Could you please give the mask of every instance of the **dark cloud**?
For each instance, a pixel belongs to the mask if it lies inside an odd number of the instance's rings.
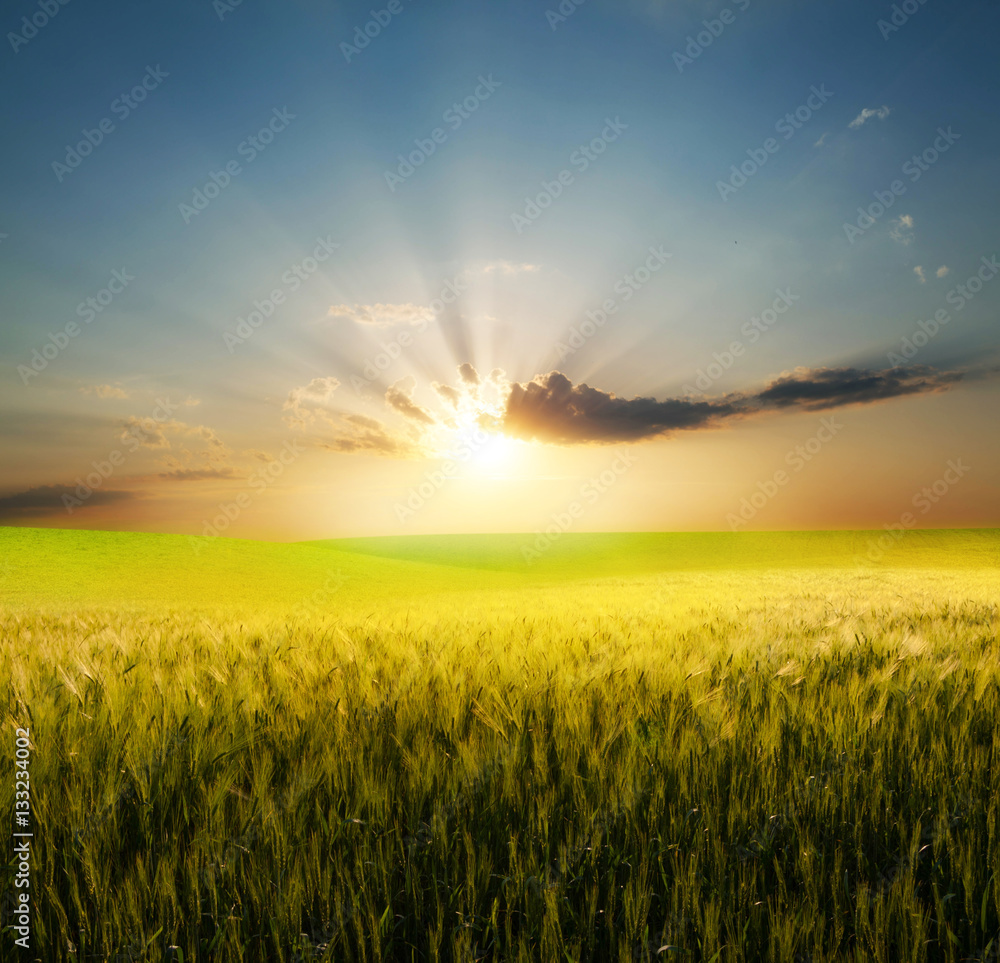
[[[622,398],[584,384],[574,385],[562,372],[554,371],[525,383],[512,383],[502,421],[502,430],[510,436],[560,444],[589,443],[610,443],[664,436],[676,431],[714,428],[732,419],[768,411],[789,410],[815,411],[857,404],[869,404],[897,397],[943,391],[962,378],[962,372],[939,372],[927,366],[914,366],[872,371],[855,368],[799,368],[772,381],[758,392],[737,393],[701,400],[684,399]]]
[[[86,499],[81,499],[75,487],[69,486],[52,485],[34,487],[22,492],[0,497],[0,519],[14,519],[52,515],[67,512],[63,497],[68,496],[73,499],[72,503],[73,509],[113,504],[134,498],[136,493],[129,491],[95,489]]]
[[[503,432],[516,437],[559,443],[611,442],[651,437],[676,430],[708,427],[738,412],[737,405],[724,401],[695,401],[684,399],[657,401],[652,398],[623,399],[584,384],[575,385],[562,373],[555,371],[524,384],[516,383],[511,386],[503,421]]]
[[[865,404],[907,395],[943,391],[962,378],[961,372],[939,372],[927,366],[920,365],[872,371],[855,368],[840,368],[798,369],[773,381],[763,390],[753,396],[761,407],[778,408],[798,407],[807,410],[818,410],[852,404]]]

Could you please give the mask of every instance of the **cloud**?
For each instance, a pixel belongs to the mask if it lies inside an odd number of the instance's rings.
[[[477,269],[477,273],[488,274],[500,274],[506,276],[512,276],[523,273],[537,273],[540,269],[540,265],[525,263],[515,263],[504,260],[497,260],[488,262]]]
[[[65,513],[66,507],[63,502],[63,497],[67,495],[73,499],[73,509],[115,504],[136,497],[136,493],[129,491],[95,489],[87,499],[80,499],[76,494],[76,488],[72,486],[51,485],[34,487],[24,491],[0,497],[0,518],[5,520],[54,515]]]
[[[126,399],[129,397],[128,393],[122,388],[109,385],[99,385],[97,386],[85,386],[80,388],[81,393],[94,395],[100,398],[105,399],[109,398]]]
[[[884,105],[880,108],[864,108],[859,115],[852,120],[849,124],[849,128],[857,129],[866,123],[870,118],[874,117],[883,120],[890,114],[890,108]]]
[[[353,305],[336,305],[329,308],[328,315],[349,320],[359,324],[384,327],[402,324],[415,325],[432,321],[435,315],[430,308],[409,303],[399,304],[388,304],[378,303],[373,305],[357,304]]]
[[[708,427],[738,412],[737,406],[724,401],[693,401],[685,399],[658,401],[652,398],[624,399],[584,384],[574,386],[562,372],[553,371],[524,384],[512,384],[502,420],[502,430],[511,436],[561,444],[596,442],[608,443],[654,437],[677,430]]]
[[[189,426],[187,434],[198,437],[210,447],[199,454],[214,460],[227,458],[231,451],[212,428],[200,424],[200,426]]]
[[[243,451],[243,454],[266,464],[272,464],[277,462],[277,459],[269,453],[259,449],[250,448]]]
[[[890,236],[893,240],[906,245],[910,244],[913,240],[914,218],[910,215],[903,215],[892,222],[893,226],[890,232]]]
[[[455,388],[449,385],[436,382],[432,382],[431,388],[444,400],[453,407],[457,408],[462,397],[461,393]]]
[[[761,391],[749,397],[754,406],[779,409],[795,407],[808,411],[821,410],[855,404],[867,404],[902,396],[943,391],[962,378],[962,372],[939,372],[924,364],[873,371],[855,368],[799,368],[778,378]]]
[[[828,136],[828,132],[824,132],[818,140],[814,142],[814,147],[821,147],[825,142]]]
[[[192,481],[214,479],[229,479],[237,477],[237,473],[231,466],[216,468],[188,469],[177,469],[159,474],[158,477],[163,479],[181,481]]]
[[[923,267],[918,265],[919,266],[914,267],[913,271],[916,276],[921,283],[926,283],[926,278]]]
[[[469,385],[478,386],[480,383],[480,376],[472,364],[465,362],[458,367],[458,373],[463,382]]]
[[[946,276],[950,271],[949,266],[943,265],[936,270],[935,274],[937,278],[942,278]]]
[[[176,421],[159,422],[151,418],[140,418],[131,415],[121,423],[123,428],[120,439],[132,438],[142,447],[152,449],[169,449],[171,444],[165,433],[169,430],[177,430],[187,427],[184,423]]]
[[[142,448],[167,450],[173,448],[168,435],[177,435],[183,437],[196,437],[207,443],[209,447],[200,453],[214,459],[227,457],[231,451],[212,428],[204,425],[191,425],[174,419],[162,421],[147,417],[143,418],[130,416],[121,423],[123,429],[120,437],[123,441],[129,438],[134,439]]]
[[[388,407],[409,420],[407,431],[413,440],[388,428],[377,419],[358,413],[350,413],[326,406],[340,386],[340,382],[334,377],[314,379],[306,385],[292,390],[282,408],[287,412],[285,419],[291,426],[302,429],[325,427],[326,431],[319,433],[314,442],[319,448],[342,453],[372,453],[402,457],[413,457],[424,452],[417,443],[424,428],[438,424],[430,413],[413,401],[412,394],[417,381],[411,376],[396,382],[387,389],[385,399]],[[264,454],[251,449],[253,456],[263,459]]]
[[[344,420],[349,423],[358,427],[375,430],[379,430],[383,428],[383,424],[376,419],[366,416],[358,414],[351,414],[345,416]]]
[[[204,425],[192,425],[177,420],[159,421],[153,418],[139,418],[132,416],[122,422],[121,441],[134,440],[139,447],[165,453],[159,465],[164,470],[156,477],[173,480],[197,480],[203,478],[234,477],[236,473],[229,462],[232,451],[211,427]],[[191,440],[178,442],[175,448],[177,438]],[[204,447],[197,447],[200,441]]]
[[[292,389],[283,405],[283,411],[289,412],[285,419],[291,427],[304,428],[318,417],[330,417],[323,409],[340,385],[340,381],[333,377],[313,378],[307,385]]]
[[[411,442],[392,433],[380,421],[361,415],[349,415],[343,419],[353,427],[352,432],[333,439],[319,442],[317,447],[339,453],[376,454],[404,458],[410,458],[424,453]]]
[[[412,395],[416,382],[411,375],[396,382],[387,389],[385,399],[388,406],[403,416],[426,425],[436,424],[434,417],[425,409],[421,407],[413,401]]]
[[[769,412],[790,410],[817,411],[857,404],[868,404],[908,395],[945,391],[963,376],[960,372],[938,372],[925,365],[874,371],[854,368],[798,368],[779,377],[756,392],[735,393],[707,400],[638,398],[626,399],[584,384],[575,385],[558,370],[534,378],[531,382],[512,384],[500,425],[504,433],[519,438],[559,444],[610,443],[656,438],[678,431],[716,428],[733,419]]]

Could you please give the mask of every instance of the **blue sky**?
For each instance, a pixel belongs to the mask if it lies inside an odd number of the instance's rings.
[[[276,486],[286,492],[240,522],[248,533],[397,531],[398,472],[421,472],[440,450],[421,434],[427,421],[384,398],[394,383],[441,428],[455,429],[453,415],[434,413],[432,383],[455,383],[458,364],[505,371],[495,399],[468,401],[476,418],[503,423],[505,391],[555,370],[619,398],[675,399],[782,289],[794,292],[798,303],[711,384],[710,396],[755,391],[793,369],[886,370],[889,354],[997,249],[996,6],[928,0],[886,37],[892,4],[584,2],[553,29],[546,12],[559,4],[432,4],[405,0],[367,47],[347,59],[342,48],[371,18],[372,4],[288,3],[278,10],[247,0],[225,12],[207,2],[89,5],[72,0],[15,51],[9,37],[39,6],[22,2],[4,14],[5,147],[0,154],[0,265],[6,294],[0,384],[9,453],[0,483],[13,522],[200,530],[207,511],[243,486],[253,458],[298,432],[310,451]],[[892,482],[878,507],[862,485],[854,509],[818,510],[826,482],[817,474],[797,499],[769,506],[774,526],[876,525],[959,435],[972,447],[988,427],[975,416],[998,397],[982,368],[995,354],[999,289],[986,284],[913,359],[935,371],[963,371],[965,379],[851,410],[868,426],[830,462],[885,457]],[[760,433],[780,457],[805,412],[798,409],[698,437],[705,465],[727,463],[717,494],[660,506],[654,484],[679,446],[673,431],[646,425],[637,437],[647,451],[647,522],[609,504],[592,524],[622,527],[723,527],[731,506],[765,469],[742,446]],[[147,445],[103,487],[132,495],[50,513],[24,493],[66,485],[165,393],[192,404],[162,441]],[[496,527],[529,530],[535,523],[520,493],[555,477],[554,504],[601,453],[607,432],[597,428],[577,447],[524,430],[533,452],[495,503]],[[349,383],[400,331],[400,323],[373,325],[330,313],[354,305],[426,306],[463,272],[470,289],[364,393]],[[230,352],[223,336],[312,251],[321,237],[339,247],[251,337]],[[643,261],[652,245],[672,256],[602,330],[569,356],[557,347]],[[27,385],[20,367],[120,270],[136,278]],[[996,462],[939,518],[995,524]],[[478,481],[418,524],[462,530],[482,524],[475,506]],[[843,227],[898,177],[907,185],[885,216],[851,244]],[[568,168],[574,179],[536,220],[518,233],[510,217]],[[406,181],[390,191],[384,176],[437,127],[448,135]],[[51,166],[106,117],[116,126],[61,182]],[[717,185],[771,136],[779,149],[725,201]],[[186,224],[180,207],[233,159],[242,171]],[[124,120],[110,106],[151,68],[167,75]],[[914,183],[900,173],[905,163],[934,145],[939,127],[959,135]],[[346,445],[342,417],[349,413],[378,422],[382,447]],[[781,118],[805,104],[813,87],[833,94],[788,139],[774,131]],[[605,131],[609,118],[625,127],[586,170],[573,169],[572,153]],[[276,112],[294,115],[250,164],[238,151]],[[345,507],[363,491],[364,510],[301,514],[307,490],[315,500],[332,490]],[[315,381],[315,414],[306,426],[289,424],[289,398]],[[455,130],[443,119],[452,105],[482,90],[481,77],[496,87]],[[723,28],[692,63],[676,63],[708,20]],[[179,439],[207,432],[221,441],[207,456]],[[161,478],[182,465],[205,476],[180,485]]]

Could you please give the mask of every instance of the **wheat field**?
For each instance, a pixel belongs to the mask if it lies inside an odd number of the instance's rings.
[[[998,531],[918,532],[879,544],[879,533],[566,536],[530,566],[522,550],[532,536],[357,540],[289,545],[165,536],[0,528],[0,671],[6,772],[12,769],[16,728],[31,728],[32,945],[40,961],[489,961],[983,961],[1000,959],[1000,843]],[[1,957],[13,959],[11,864],[7,865]],[[4,812],[14,812],[14,782],[0,789]]]

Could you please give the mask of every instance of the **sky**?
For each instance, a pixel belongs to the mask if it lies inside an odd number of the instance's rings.
[[[4,145],[0,150],[0,269],[5,300],[0,338],[0,524],[141,531],[280,540],[422,533],[985,527],[1000,526],[998,282],[998,7],[985,2],[828,3],[602,0],[489,3],[182,0],[146,3],[21,0],[3,12]]]

